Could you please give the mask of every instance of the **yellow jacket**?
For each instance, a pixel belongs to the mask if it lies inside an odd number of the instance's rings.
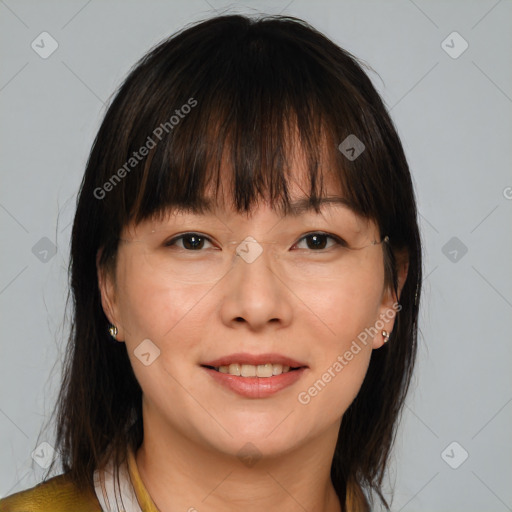
[[[31,488],[11,495],[1,500],[0,501],[0,512],[41,512],[45,511],[62,512],[67,512],[71,511],[80,512],[101,512],[101,508],[93,489],[88,494],[81,494],[65,474],[52,478]]]
[[[101,512],[102,510],[93,488],[84,493],[80,493],[66,474],[61,474],[26,490],[18,492],[0,500],[0,512],[49,512]],[[128,467],[130,478],[134,488],[137,499],[143,512],[159,512],[143,483],[137,468],[134,452],[128,450]]]

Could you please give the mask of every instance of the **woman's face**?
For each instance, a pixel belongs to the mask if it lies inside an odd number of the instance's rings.
[[[109,320],[118,327],[117,339],[126,343],[127,351],[144,396],[144,422],[209,449],[235,455],[250,441],[263,456],[283,453],[338,430],[342,416],[361,388],[372,352],[383,344],[382,330],[393,330],[395,298],[384,288],[383,244],[368,244],[380,238],[375,223],[365,221],[343,204],[323,204],[321,215],[312,210],[285,217],[262,202],[248,215],[238,214],[217,201],[211,214],[175,213],[159,223],[149,222],[124,230],[121,237],[129,242],[120,243],[114,281],[99,272],[103,306]],[[303,239],[305,234],[318,231],[338,236],[360,250],[348,251],[329,238]],[[187,238],[165,248],[164,243],[183,233],[195,232],[207,237],[207,241]],[[292,201],[304,198],[303,187],[291,187]],[[240,250],[234,260],[221,259],[237,246]],[[328,183],[327,196],[339,196],[332,183]],[[242,242],[250,235],[252,244],[226,244],[227,240]],[[299,369],[279,374],[285,364]],[[220,366],[219,371],[205,366]]]

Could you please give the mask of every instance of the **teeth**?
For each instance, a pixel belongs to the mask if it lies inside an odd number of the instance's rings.
[[[262,365],[258,365],[256,368],[256,375],[259,377],[271,377],[273,374],[273,365],[269,363]]]
[[[282,373],[283,373],[283,365],[279,364],[274,364],[276,365],[272,365],[272,374],[274,375],[278,375]]]
[[[268,363],[261,365],[257,365],[239,364],[235,363],[233,364],[217,367],[215,369],[222,373],[245,377],[256,377],[254,376],[265,378],[282,374],[290,371],[290,366],[285,365]]]
[[[237,364],[231,364],[227,367],[228,369],[229,370],[225,373],[228,373],[232,375],[240,376],[241,374],[241,365]]]
[[[257,367],[251,365],[243,364],[241,367],[241,376],[244,377],[256,377]]]

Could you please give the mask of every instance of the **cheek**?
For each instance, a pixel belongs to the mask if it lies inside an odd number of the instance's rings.
[[[358,335],[373,326],[378,318],[379,310],[382,301],[383,283],[383,273],[378,272],[375,268],[371,270],[363,269],[333,283],[315,296],[311,309],[317,313],[329,328],[329,334],[326,339],[331,340],[331,343],[337,351],[341,352],[350,346],[352,340],[357,339]]]
[[[359,341],[357,336],[362,330],[360,326],[365,324],[361,317],[358,324],[347,316],[349,323],[341,323],[342,319],[340,314],[336,341],[329,345],[323,344],[319,346],[315,357],[316,365],[312,367],[310,376],[306,381],[297,398],[299,403],[306,408],[310,418],[321,417],[324,424],[330,424],[340,419],[358,394],[367,372],[368,367],[372,352],[372,344],[369,338],[364,342]]]
[[[375,333],[372,329],[376,322],[382,297],[383,283],[383,268],[379,273],[378,261],[373,264],[365,266],[324,290],[317,296],[311,309],[316,311],[330,330],[324,330],[327,334],[317,346],[313,358],[316,363],[306,384],[298,398],[299,403],[320,414],[326,414],[325,421],[333,421],[343,415],[358,393],[367,371],[372,352],[372,340]]]
[[[148,338],[161,347],[168,344],[176,337],[182,338],[182,331],[185,326],[193,324],[198,310],[197,306],[202,295],[193,286],[180,284],[171,287],[157,278],[155,273],[147,270],[144,264],[134,258],[130,261],[126,261],[119,273],[119,305],[122,324],[126,331],[126,344],[133,348],[144,339]]]
[[[179,375],[182,370],[177,361],[189,361],[197,351],[201,337],[198,334],[198,325],[204,325],[204,318],[199,320],[198,293],[189,287],[177,287],[169,288],[147,273],[131,271],[129,279],[124,280],[120,308],[126,332],[125,342],[130,360],[138,381],[146,393],[165,402],[170,394],[179,397],[179,387],[169,375]],[[138,347],[147,347],[143,351],[158,354],[154,365],[145,366],[137,359],[142,350]],[[152,344],[140,345],[146,339],[151,340]],[[162,386],[163,381],[166,385]]]

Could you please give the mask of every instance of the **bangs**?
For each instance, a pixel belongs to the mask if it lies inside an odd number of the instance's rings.
[[[126,82],[144,80],[137,96],[128,94],[124,104],[129,130],[124,159],[144,146],[148,148],[147,156],[117,187],[124,209],[116,211],[120,227],[132,221],[136,224],[150,218],[162,218],[170,208],[202,213],[203,206],[209,199],[230,201],[237,213],[248,212],[261,198],[285,213],[289,211],[290,183],[299,184],[311,207],[319,212],[319,199],[326,196],[326,173],[355,212],[364,217],[377,219],[380,198],[374,196],[385,180],[375,169],[376,161],[383,162],[372,146],[378,143],[375,123],[362,91],[355,88],[346,75],[356,64],[351,56],[331,42],[333,55],[325,55],[325,48],[317,49],[313,41],[298,42],[296,22],[290,23],[291,29],[283,27],[283,21],[270,28],[249,19],[244,27],[226,20],[222,38],[203,23],[204,38],[198,30],[193,38],[182,32],[157,47],[141,62]],[[355,135],[367,148],[352,162],[337,147],[348,135]],[[299,158],[307,172],[305,182],[298,176],[297,163]]]
[[[150,217],[162,220],[169,208],[201,214],[213,203],[226,207],[227,203],[238,213],[247,212],[261,200],[267,201],[272,207],[286,214],[290,212],[290,189],[293,184],[302,191],[301,197],[307,197],[311,206],[319,213],[320,199],[326,196],[326,182],[328,178],[336,177],[334,194],[340,195],[342,172],[333,172],[333,151],[329,151],[329,146],[337,150],[320,118],[305,119],[300,125],[295,116],[279,117],[281,113],[277,108],[262,112],[240,111],[238,119],[227,110],[214,112],[208,107],[197,116],[197,129],[187,126],[178,131],[160,148],[156,149],[151,164],[145,165],[143,180],[130,215],[136,225]],[[330,170],[329,176],[324,175],[326,170]]]

